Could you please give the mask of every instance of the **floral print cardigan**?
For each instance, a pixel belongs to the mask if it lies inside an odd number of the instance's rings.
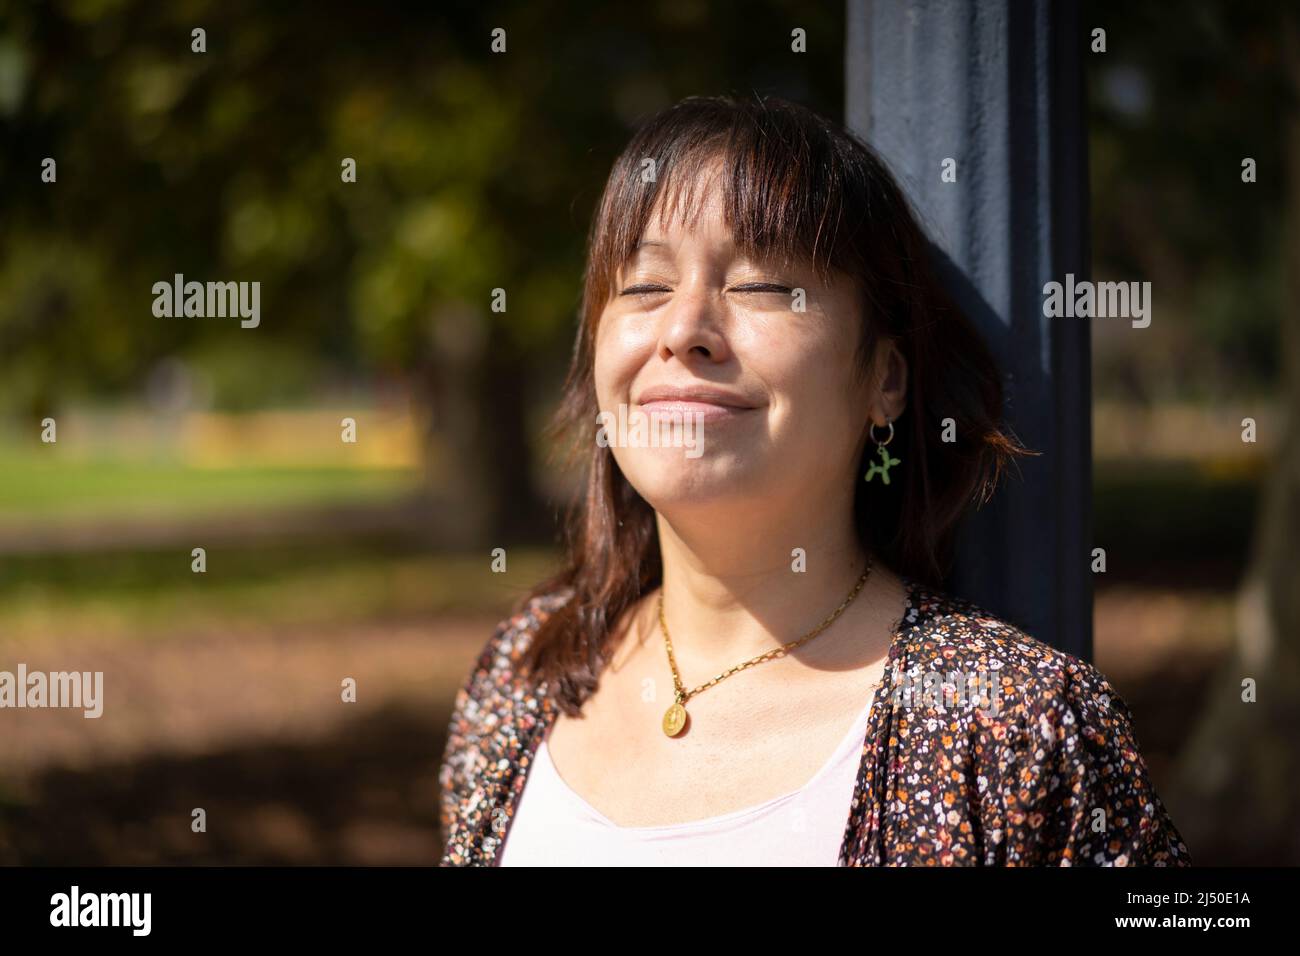
[[[1128,707],[1105,677],[1092,665],[1037,640],[970,603],[906,580],[908,603],[892,638],[884,677],[876,689],[837,865],[1189,866],[1189,851],[1149,780]],[[535,753],[558,709],[542,683],[521,679],[514,667],[539,623],[569,597],[560,593],[535,598],[496,628],[455,699],[439,776],[443,866],[496,866]],[[965,698],[940,693],[926,675],[992,675],[989,681],[970,681]]]

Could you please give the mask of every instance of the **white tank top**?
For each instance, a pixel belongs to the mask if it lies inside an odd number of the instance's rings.
[[[501,866],[836,866],[847,823],[871,709],[871,700],[825,764],[802,788],[747,808],[686,823],[644,827],[622,827],[607,818],[567,785],[551,761],[545,739],[539,744],[502,851]]]

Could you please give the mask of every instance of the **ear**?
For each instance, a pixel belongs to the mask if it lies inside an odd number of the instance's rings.
[[[888,422],[897,420],[906,408],[906,398],[909,369],[905,360],[894,339],[882,338],[877,344],[873,360],[873,388],[870,403],[870,416],[873,423],[882,427]]]

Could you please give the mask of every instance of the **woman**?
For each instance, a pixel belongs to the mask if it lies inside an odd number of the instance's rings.
[[[831,122],[789,102],[690,97],[643,126],[614,165],[593,222],[579,334],[559,420],[589,459],[586,493],[570,517],[567,565],[497,628],[456,699],[440,776],[445,865],[613,864],[940,865],[1188,865],[1188,852],[1148,779],[1125,703],[1096,669],[939,590],[960,515],[990,492],[1005,465],[1024,450],[1002,429],[1000,377],[986,348],[931,273],[924,237],[885,166],[868,148]],[[676,441],[650,441],[653,430],[605,426],[619,417],[677,424]]]

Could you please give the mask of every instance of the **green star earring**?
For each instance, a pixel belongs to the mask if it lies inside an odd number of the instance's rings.
[[[901,463],[899,458],[892,458],[885,447],[894,439],[894,427],[891,420],[886,419],[889,430],[888,436],[883,442],[875,438],[874,432],[875,424],[870,424],[869,435],[876,444],[881,462],[872,462],[863,479],[870,482],[876,474],[880,475],[882,482],[886,485],[890,485],[889,469],[893,466]]]

